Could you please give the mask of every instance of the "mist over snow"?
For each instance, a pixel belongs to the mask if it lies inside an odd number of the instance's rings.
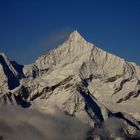
[[[88,130],[89,130],[88,126],[77,119],[73,117],[71,117],[59,111],[59,114],[54,115],[44,114],[34,109],[25,109],[17,107],[1,107],[0,110],[0,136],[4,136],[4,140],[61,140],[82,140],[86,139],[87,131]]]

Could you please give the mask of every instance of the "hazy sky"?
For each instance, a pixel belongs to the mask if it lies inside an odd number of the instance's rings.
[[[37,57],[49,50],[53,48],[65,38],[71,31],[76,29],[89,41],[93,43],[100,48],[124,58],[129,61],[133,61],[140,64],[140,0],[78,0],[80,1],[72,0],[55,0],[57,1],[49,0],[0,0],[0,52],[4,52],[10,59],[13,59],[20,63],[27,64],[33,62],[35,59]]]

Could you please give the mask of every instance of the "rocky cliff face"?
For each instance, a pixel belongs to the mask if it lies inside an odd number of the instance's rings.
[[[5,55],[6,54],[1,53],[0,56],[0,98],[1,102],[0,103],[5,104],[12,104],[10,103],[14,104],[15,103],[15,99],[13,93],[12,95],[12,90],[14,90],[21,85],[20,83],[21,79],[25,77],[23,71],[23,66],[18,64],[14,61],[10,61]]]
[[[52,113],[52,106],[56,106],[68,115],[73,116],[90,125],[94,128],[101,125],[105,121],[112,116],[119,119],[127,125],[127,130],[129,134],[136,131],[140,129],[140,108],[139,110],[140,102],[140,67],[133,63],[128,62],[116,56],[106,52],[98,48],[92,44],[88,42],[75,30],[64,43],[48,53],[40,57],[36,60],[34,64],[30,65],[24,67],[10,61],[2,54],[0,56],[0,76],[0,80],[2,84],[0,97],[2,98],[10,94],[10,98],[14,95],[15,103],[25,107],[33,106],[44,112]],[[9,101],[10,103],[11,101],[8,97]]]

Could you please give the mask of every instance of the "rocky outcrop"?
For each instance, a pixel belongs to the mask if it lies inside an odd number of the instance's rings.
[[[0,74],[1,78],[0,81],[2,86],[5,82],[7,85],[9,90],[11,90],[15,88],[20,85],[20,79],[24,77],[24,75],[22,71],[23,66],[18,64],[17,63],[13,61],[13,62],[8,59],[5,55],[1,53],[0,56]]]
[[[16,100],[14,95],[12,91],[17,89],[17,88],[21,86],[21,83],[20,82],[22,78],[25,78],[23,71],[23,66],[18,64],[14,61],[10,61],[5,55],[6,54],[1,53],[0,56],[0,98],[1,102],[0,103],[3,104],[16,104]],[[21,91],[20,89],[19,91]]]

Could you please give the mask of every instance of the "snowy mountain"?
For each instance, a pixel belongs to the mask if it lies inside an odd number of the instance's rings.
[[[57,109],[72,117],[74,117],[82,122],[87,124],[96,131],[92,131],[90,134],[90,138],[95,139],[103,139],[100,133],[95,134],[94,132],[102,130],[99,129],[101,125],[105,126],[111,118],[117,119],[116,124],[120,121],[126,126],[122,133],[124,136],[109,136],[115,139],[117,137],[126,139],[131,138],[137,133],[139,133],[140,127],[140,67],[133,63],[128,62],[116,56],[106,52],[85,40],[77,31],[73,31],[64,43],[46,54],[40,57],[32,64],[23,66],[9,60],[4,54],[0,54],[0,81],[1,85],[0,102],[3,105],[12,104],[21,106],[24,108],[35,108],[40,111],[53,115]]]

